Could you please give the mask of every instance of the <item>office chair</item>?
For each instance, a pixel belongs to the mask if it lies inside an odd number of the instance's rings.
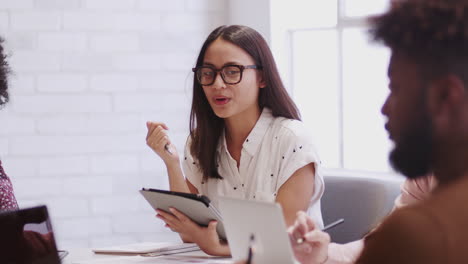
[[[400,186],[403,181],[402,179],[393,179],[382,177],[329,176],[324,176],[325,191],[321,201],[322,214],[325,225],[343,217],[345,222],[327,231],[330,234],[332,242],[339,243],[345,243],[360,239],[377,225],[390,212],[393,207],[395,198],[400,194]]]

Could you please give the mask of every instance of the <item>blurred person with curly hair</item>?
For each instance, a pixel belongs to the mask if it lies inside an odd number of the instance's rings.
[[[13,192],[13,187],[10,180],[6,174],[4,170],[0,160],[0,211],[7,210],[13,210],[18,209],[18,205]],[[0,110],[9,100],[8,87],[8,83],[7,76],[9,72],[9,69],[5,53],[3,46],[3,39],[0,38]]]

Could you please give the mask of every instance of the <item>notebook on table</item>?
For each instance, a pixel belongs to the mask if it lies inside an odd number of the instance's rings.
[[[142,243],[138,243],[123,245],[107,247],[96,248],[92,249],[93,252],[99,254],[131,255],[142,255],[151,256],[166,255],[182,253],[200,250],[196,244],[192,243],[158,242],[144,242]]]
[[[258,264],[267,264],[274,263],[291,264],[296,263],[288,235],[281,207],[280,204],[220,197],[220,210],[223,216],[227,237],[232,256],[234,260],[243,260],[247,259],[249,246],[253,244],[253,263]],[[255,236],[253,242],[251,242],[251,235]]]
[[[68,252],[62,251],[58,252],[54,235],[48,211],[45,205],[36,207],[4,212],[0,212],[0,249],[1,263],[5,264],[14,263],[43,264],[41,263],[54,264],[60,264],[61,260]]]

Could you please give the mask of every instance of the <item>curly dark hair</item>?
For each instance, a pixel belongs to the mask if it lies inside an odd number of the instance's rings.
[[[6,54],[4,54],[4,49],[2,45],[4,41],[0,36],[0,107],[1,107],[9,101],[8,88],[8,83],[7,76],[9,72],[9,67],[6,58]]]
[[[402,53],[420,65],[423,72],[428,73],[432,77],[449,72],[457,74],[467,82],[468,60],[468,0],[393,0],[389,11],[383,14],[369,19],[371,25],[370,34],[375,41],[382,42],[394,52]]]

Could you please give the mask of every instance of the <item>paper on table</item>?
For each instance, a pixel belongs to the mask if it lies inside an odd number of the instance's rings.
[[[167,255],[172,255],[181,253],[185,253],[189,252],[198,251],[200,250],[198,246],[193,247],[183,248],[169,250],[162,252],[152,252],[144,254],[139,254],[142,256],[149,257],[153,257]]]
[[[191,250],[197,250],[199,249],[197,245],[193,243],[184,243],[162,242],[146,242],[142,243],[139,243],[108,247],[98,248],[91,249],[94,253],[103,254],[136,254],[159,253],[171,253],[173,250],[175,254],[176,253],[185,252]]]
[[[128,264],[140,264],[153,263],[176,264],[188,263],[205,264],[229,264],[233,263],[233,259],[219,258],[196,257],[184,256],[175,256],[153,257],[131,256],[126,257],[108,258],[102,259],[98,259],[73,262],[73,264]]]
[[[205,257],[198,257],[179,255],[171,255],[173,256],[168,256],[158,257],[154,263],[164,263],[171,264],[169,263],[175,264],[186,263],[207,264],[231,264],[235,262],[230,258]]]

